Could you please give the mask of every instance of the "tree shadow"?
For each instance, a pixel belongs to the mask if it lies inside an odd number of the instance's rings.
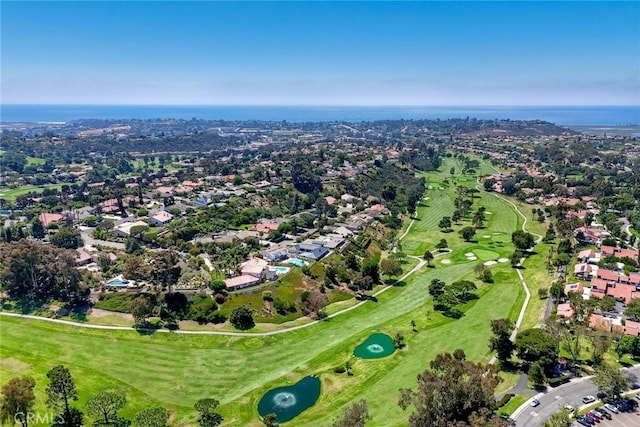
[[[391,285],[395,287],[403,287],[407,285],[406,281],[398,280],[391,283]]]

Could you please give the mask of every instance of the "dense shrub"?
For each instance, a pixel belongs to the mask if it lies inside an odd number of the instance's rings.
[[[106,310],[125,313],[131,313],[131,304],[136,294],[132,294],[123,292],[117,292],[115,293],[110,293],[102,294],[99,299],[95,304],[95,308]]]

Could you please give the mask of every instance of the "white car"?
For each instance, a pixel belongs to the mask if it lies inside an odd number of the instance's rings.
[[[582,398],[582,402],[585,404],[588,404],[593,402],[597,399],[594,396],[590,395],[589,395]]]
[[[619,410],[613,405],[608,403],[604,405],[605,408],[611,412],[615,414],[618,414],[619,412]]]
[[[536,406],[540,405],[540,401],[536,399],[533,399],[530,405],[533,407],[538,407]]]

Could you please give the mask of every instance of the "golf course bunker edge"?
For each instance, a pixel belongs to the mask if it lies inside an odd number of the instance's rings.
[[[314,405],[320,396],[321,386],[320,380],[316,375],[304,377],[298,382],[293,385],[275,388],[263,395],[258,404],[258,412],[261,418],[271,413],[275,413],[277,417],[277,422],[282,423],[291,420],[307,409]]]
[[[375,359],[385,357],[391,355],[395,350],[395,346],[392,338],[386,334],[380,333],[374,333],[367,338],[364,342],[355,348],[353,354],[357,357],[363,359]]]

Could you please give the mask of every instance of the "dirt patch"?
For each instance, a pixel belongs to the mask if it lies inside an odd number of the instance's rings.
[[[95,318],[101,318],[109,316],[116,316],[120,317],[124,319],[133,321],[133,317],[131,314],[99,309],[94,308],[93,310],[92,308],[90,315]]]
[[[0,360],[0,366],[2,370],[9,371],[16,373],[20,373],[25,372],[31,369],[31,365],[28,364],[13,358],[4,358]]]

